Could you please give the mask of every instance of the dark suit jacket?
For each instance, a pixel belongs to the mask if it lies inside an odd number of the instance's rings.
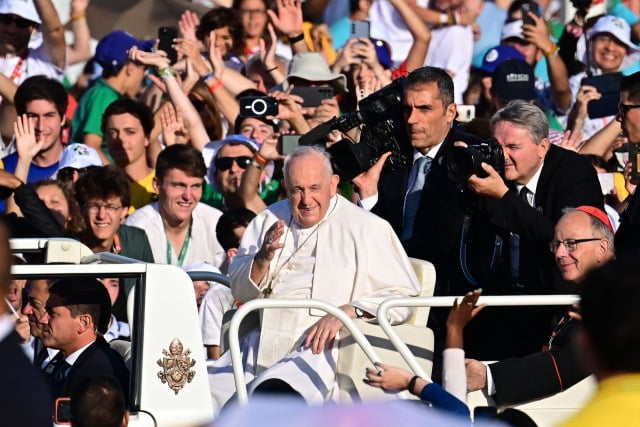
[[[461,192],[459,187],[447,177],[447,157],[456,140],[466,141],[468,136],[451,129],[437,154],[427,175],[414,225],[413,237],[408,241],[403,242],[408,255],[432,262],[436,268],[437,278],[435,295],[449,295],[449,277],[452,263],[457,264],[457,245],[465,210],[465,194]],[[371,211],[389,222],[398,236],[402,235],[403,212],[404,202],[411,166],[407,166],[382,175],[378,185],[378,202]]]
[[[589,205],[604,209],[602,192],[594,169],[589,162],[576,153],[551,145],[544,161],[535,193],[535,208],[531,207],[518,197],[515,186],[500,200],[479,198],[479,208],[485,215],[490,224],[495,227],[496,233],[502,237],[505,243],[505,249],[502,253],[502,270],[495,268],[491,274],[491,282],[508,286],[499,293],[532,293],[565,292],[569,290],[562,282],[554,262],[553,254],[548,250],[548,243],[553,239],[555,225],[563,213],[563,209],[583,205]],[[517,233],[520,237],[520,275],[518,285],[510,278],[509,233]]]
[[[64,381],[57,391],[57,397],[68,397],[75,386],[84,379],[99,376],[111,376],[118,380],[125,395],[128,396],[129,384],[129,374],[122,358],[118,353],[111,349],[108,343],[101,337],[100,337],[82,352],[70,369]]]
[[[554,340],[551,350],[538,352],[519,358],[511,358],[489,365],[495,386],[496,392],[494,397],[498,405],[512,405],[542,398],[563,391],[585,378],[590,374],[580,362],[579,351],[574,340],[578,327],[577,321],[573,320],[562,329]]]
[[[640,191],[637,191],[629,197],[629,204],[623,213],[620,218],[620,226],[615,236],[615,243],[616,253],[623,254],[640,255]]]
[[[477,275],[486,279],[482,285],[484,295],[574,293],[572,286],[563,282],[547,244],[553,239],[555,225],[566,208],[588,205],[603,209],[603,198],[595,170],[588,161],[573,152],[551,145],[545,159],[535,191],[535,209],[520,199],[514,185],[500,200],[479,198],[477,212],[485,217],[482,226],[483,230],[491,230],[503,241],[502,252],[491,263],[487,258],[489,242],[475,242],[470,249],[470,258],[483,260],[482,269]],[[486,360],[497,360],[512,356],[523,356],[539,350],[539,346],[547,337],[559,313],[556,307],[505,307],[486,310],[465,329],[465,345],[470,357]],[[518,278],[511,277],[511,246],[510,232],[520,235],[519,253],[520,265]]]
[[[7,427],[50,427],[52,423],[53,404],[48,387],[41,376],[19,347],[18,336],[13,332],[0,341],[0,381],[3,385],[3,395],[0,399],[0,424]]]

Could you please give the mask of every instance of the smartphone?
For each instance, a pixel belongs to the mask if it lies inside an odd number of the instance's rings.
[[[593,119],[616,115],[618,111],[618,106],[620,99],[620,88],[622,77],[622,73],[607,73],[596,76],[589,76],[584,78],[581,83],[582,86],[588,85],[595,87],[602,96],[599,100],[593,100],[588,103],[587,108],[589,118]]]
[[[158,40],[159,38],[158,50],[161,50],[167,53],[170,63],[173,64],[177,61],[178,55],[176,50],[172,46],[174,43],[174,39],[178,38],[178,31],[176,27],[160,27],[158,30]]]
[[[279,104],[277,100],[268,96],[258,96],[256,97],[242,97],[239,99],[240,109],[240,115],[244,117],[254,117],[273,116],[277,116],[279,111]]]
[[[361,20],[359,21],[353,21],[351,25],[351,38],[370,38],[370,22],[367,20]]]
[[[331,99],[334,95],[334,89],[330,87],[310,87],[298,86],[293,89],[291,93],[295,95],[300,96],[303,100],[302,107],[316,107],[320,105],[323,99]]]
[[[70,397],[62,397],[55,400],[55,425],[71,425]]]
[[[523,3],[520,7],[520,11],[522,14],[522,24],[525,25],[536,25],[532,17],[529,16],[529,12],[533,12],[536,16],[539,9],[530,3]]]
[[[296,149],[299,145],[299,140],[301,135],[290,134],[282,135],[282,151],[283,155],[287,155]]]
[[[474,120],[475,116],[475,105],[457,105],[457,115],[456,119],[457,121],[466,123]]]

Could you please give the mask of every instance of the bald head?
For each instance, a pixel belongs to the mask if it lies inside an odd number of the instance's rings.
[[[582,211],[570,210],[561,217],[556,226],[553,244],[555,260],[564,280],[568,282],[579,283],[584,280],[588,272],[602,265],[612,258],[614,254],[613,239],[613,233],[604,223],[594,216]]]

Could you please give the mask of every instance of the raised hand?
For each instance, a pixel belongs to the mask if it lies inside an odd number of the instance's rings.
[[[162,129],[163,138],[166,146],[170,146],[176,144],[187,144],[187,130],[185,127],[181,111],[175,108],[172,103],[168,102],[162,109],[160,118]]]
[[[196,30],[200,22],[198,15],[194,12],[187,10],[182,14],[178,23],[178,28],[181,35],[183,39],[192,40],[197,40],[196,34]]]
[[[34,120],[30,119],[25,113],[21,116],[18,116],[14,124],[14,133],[16,140],[16,145],[18,156],[21,158],[28,159],[30,162],[40,151],[44,144],[44,139],[36,137],[36,133]]]
[[[302,33],[303,23],[303,17],[301,5],[301,1],[297,0],[276,0],[276,4],[277,14],[268,8],[267,13],[272,23],[278,31],[290,37],[295,37]]]

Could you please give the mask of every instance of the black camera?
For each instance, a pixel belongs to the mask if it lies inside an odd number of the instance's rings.
[[[500,175],[504,175],[504,154],[502,149],[498,142],[494,140],[478,140],[477,142],[469,143],[467,147],[455,146],[452,149],[447,160],[448,176],[453,182],[459,183],[463,183],[471,176],[475,174],[479,177],[484,177],[488,176],[481,166],[482,161],[492,166]]]
[[[348,139],[343,139],[332,145],[327,150],[331,156],[334,172],[339,175],[342,181],[348,181],[363,172],[371,168],[382,155],[387,152],[392,153],[385,163],[385,168],[396,169],[412,163],[412,151],[403,116],[402,100],[405,78],[398,78],[388,85],[360,101],[360,110],[343,116],[332,119],[320,125],[301,137],[299,145],[325,145],[324,140],[330,131],[335,130],[346,132],[357,126],[363,125],[359,143],[354,143]]]
[[[240,109],[240,115],[244,117],[253,117],[276,116],[278,115],[279,106],[278,101],[274,98],[266,96],[258,96],[256,97],[243,97],[239,99]]]

